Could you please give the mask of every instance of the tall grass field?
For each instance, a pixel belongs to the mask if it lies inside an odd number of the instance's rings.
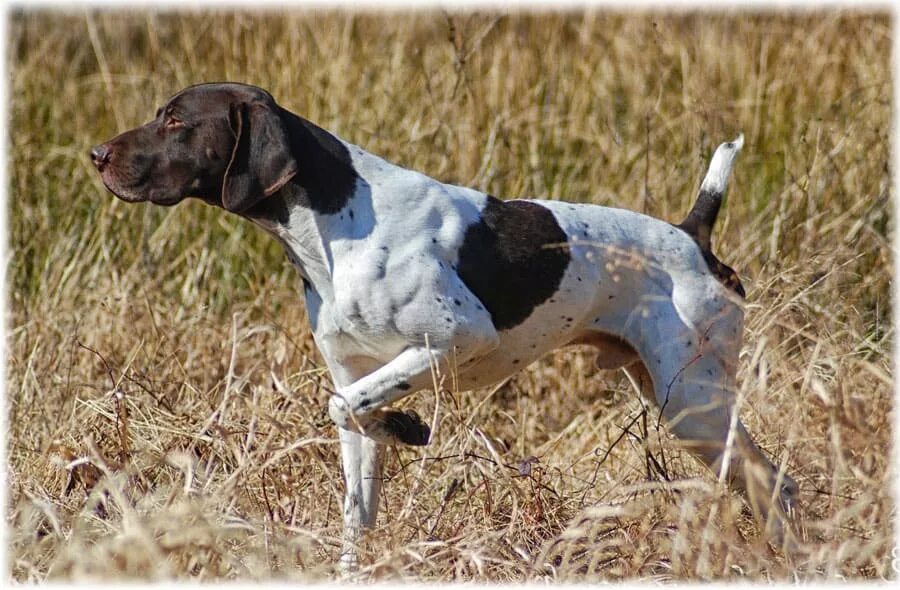
[[[240,218],[193,200],[172,208],[122,203],[105,190],[87,155],[90,147],[149,119],[168,97],[193,82],[231,80],[261,85],[288,109],[392,162],[499,196],[562,199],[638,210],[677,223],[688,211],[714,148],[742,132],[747,136],[713,240],[715,253],[738,272],[747,290],[745,339],[739,369],[742,419],[765,452],[800,483],[799,547],[788,553],[767,542],[744,503],[674,439],[621,373],[599,371],[590,348],[559,350],[490,390],[459,391],[451,378],[399,403],[438,423],[429,446],[389,449],[380,519],[363,544],[359,579],[379,581],[785,580],[893,579],[897,574],[891,452],[893,416],[892,210],[889,147],[892,93],[890,13],[842,11],[685,13],[584,11],[536,13],[267,11],[249,12],[46,11],[15,9],[7,15],[9,106],[6,437],[8,576],[19,582],[106,580],[325,580],[337,578],[343,487],[336,430],[325,414],[331,383],[309,332],[299,278],[275,240]]]

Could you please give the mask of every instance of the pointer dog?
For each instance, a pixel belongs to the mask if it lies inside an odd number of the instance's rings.
[[[346,493],[343,511],[346,541],[341,563],[353,568],[360,531],[374,525],[378,508],[383,450],[386,444],[426,445],[431,432],[415,413],[392,410],[389,404],[432,385],[432,365],[457,372],[461,390],[497,383],[552,350],[568,344],[593,344],[601,369],[623,368],[647,398],[655,400],[673,433],[736,489],[746,492],[757,518],[772,520],[778,537],[798,489],[792,479],[777,469],[754,444],[735,414],[736,374],[743,329],[742,288],[736,274],[711,253],[710,235],[742,137],[718,146],[691,213],[679,226],[629,211],[586,204],[532,200],[503,201],[475,190],[446,184],[387,162],[283,109],[263,89],[235,83],[193,85],[172,97],[150,122],[90,150],[106,188],[125,201],[171,205],[192,196],[251,220],[277,237],[303,278],[307,309],[315,340],[333,378],[336,392],[329,401],[329,414],[339,428]]]

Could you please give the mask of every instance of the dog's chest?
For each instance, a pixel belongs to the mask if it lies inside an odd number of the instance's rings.
[[[455,242],[466,225],[448,215],[431,215],[417,211],[408,216],[416,231],[402,231],[398,228],[377,226],[360,239],[330,240],[326,257],[331,261],[330,271],[331,279],[325,288],[307,282],[306,291],[307,306],[317,343],[325,355],[339,361],[360,356],[387,363],[408,346],[427,344],[439,349],[453,343],[464,346],[467,341],[475,341],[477,332],[493,332],[490,316],[483,304],[466,286],[456,271]]]

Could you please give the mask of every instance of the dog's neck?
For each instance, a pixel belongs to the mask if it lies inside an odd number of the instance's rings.
[[[291,144],[291,151],[298,164],[298,173],[278,192],[262,200],[242,214],[277,238],[285,248],[288,257],[304,278],[323,297],[330,298],[332,293],[333,262],[330,250],[331,239],[352,238],[357,232],[354,228],[362,220],[346,209],[351,201],[364,201],[367,193],[366,184],[354,169],[346,144],[333,135],[289,111],[282,110]]]
[[[355,193],[358,176],[353,166],[350,154],[344,142],[318,126],[284,109],[280,109],[279,114],[287,129],[291,153],[298,165],[297,173],[285,187],[285,196],[299,198],[300,204],[320,214],[338,213]],[[284,211],[278,208],[277,200],[264,199],[246,213],[251,217],[270,216],[281,216],[280,221],[284,221]]]
[[[275,237],[283,246],[289,260],[298,270],[305,281],[312,284],[317,291],[326,295],[332,292],[333,261],[329,255],[329,245],[326,235],[328,230],[321,227],[321,216],[304,204],[308,199],[307,193],[296,185],[290,184],[285,187],[242,215]]]

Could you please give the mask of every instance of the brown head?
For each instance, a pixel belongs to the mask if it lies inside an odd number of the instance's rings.
[[[279,107],[269,93],[257,87],[233,83],[193,85],[172,97],[157,113],[155,118],[144,125],[125,132],[91,150],[90,155],[105,185],[113,194],[127,202],[150,202],[161,205],[173,205],[188,197],[194,197],[239,213],[277,191],[297,173],[298,165],[290,149],[285,111]]]

